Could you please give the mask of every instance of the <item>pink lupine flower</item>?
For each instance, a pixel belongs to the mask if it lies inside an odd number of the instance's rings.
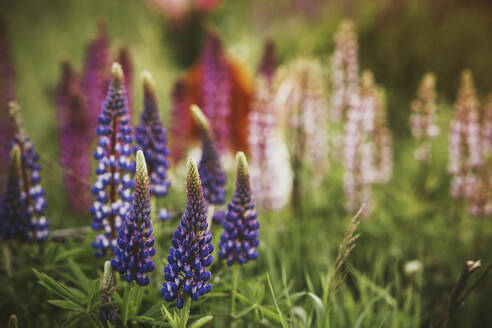
[[[355,31],[353,22],[349,20],[344,20],[340,25],[338,30],[334,37],[335,46],[335,50],[331,58],[332,79],[331,118],[334,122],[343,122],[345,118],[352,96],[358,92],[359,77],[358,52],[358,47],[357,36]]]
[[[414,153],[416,160],[422,163],[428,162],[431,158],[431,140],[435,138],[439,135],[440,131],[437,125],[436,106],[436,92],[435,88],[436,80],[435,75],[431,73],[427,73],[423,78],[420,84],[417,94],[417,99],[412,102],[411,107],[413,112],[410,117],[410,124],[412,135],[418,141],[418,146]]]
[[[480,142],[479,105],[475,89],[471,72],[468,70],[464,70],[461,76],[461,82],[455,106],[454,115],[450,125],[449,148],[449,159],[448,170],[453,176],[451,188],[451,195],[456,198],[465,196],[471,192],[471,185],[474,181],[473,170],[482,164],[482,154]]]

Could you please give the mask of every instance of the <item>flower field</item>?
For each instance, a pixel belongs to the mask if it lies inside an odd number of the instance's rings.
[[[485,1],[418,1],[252,0],[45,1],[21,0],[0,3],[0,324],[10,328],[35,327],[473,327],[492,327],[492,92],[491,44],[486,33],[492,29],[492,6]]]

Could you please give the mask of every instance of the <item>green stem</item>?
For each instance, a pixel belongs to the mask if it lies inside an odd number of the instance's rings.
[[[127,327],[128,316],[129,312],[130,294],[133,287],[133,281],[129,283],[125,283],[124,292],[123,304],[122,315],[122,322],[125,328],[126,327]]]
[[[239,271],[239,265],[234,263],[233,268],[232,286],[231,293],[230,313],[230,315],[231,323],[234,318],[235,306],[235,301],[237,289],[237,283]]]

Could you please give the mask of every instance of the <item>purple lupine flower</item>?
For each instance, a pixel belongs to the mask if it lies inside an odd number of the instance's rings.
[[[150,284],[150,278],[146,274],[154,270],[155,264],[151,259],[155,254],[154,241],[151,214],[149,184],[149,178],[144,155],[142,150],[138,150],[136,157],[135,190],[133,197],[133,204],[120,228],[117,241],[117,245],[114,249],[115,258],[111,262],[112,268],[120,273],[127,282],[135,281],[139,285],[144,286]]]
[[[431,140],[436,138],[440,133],[439,128],[436,123],[437,119],[436,112],[436,92],[435,88],[436,80],[435,75],[431,73],[424,74],[417,93],[417,99],[412,102],[411,107],[413,112],[410,117],[410,124],[412,135],[418,141],[418,146],[414,152],[414,156],[416,160],[422,163],[427,163],[431,158]]]
[[[137,126],[135,136],[138,148],[142,149],[147,160],[150,180],[150,194],[157,197],[163,197],[167,195],[170,185],[170,181],[166,172],[169,168],[168,155],[169,157],[169,151],[167,147],[167,141],[166,130],[163,125],[160,115],[152,76],[147,72],[143,73],[144,104],[140,119],[140,125]],[[169,214],[167,210],[163,208],[159,211],[159,218],[162,220],[169,220]]]
[[[231,102],[231,78],[228,63],[224,53],[221,41],[218,35],[214,33],[210,33],[206,41],[202,55],[202,79],[201,84],[202,88],[201,103],[205,116],[211,121],[211,131],[215,138],[218,148],[222,151],[229,147],[231,134],[230,130]]]
[[[15,79],[15,72],[11,53],[10,44],[4,22],[0,18],[0,185],[2,185],[4,181],[5,175],[7,173],[9,152],[9,144],[14,135],[14,131],[13,127],[10,123],[9,116],[9,102],[16,100]]]
[[[88,109],[91,120],[91,124],[95,125],[103,102],[106,94],[106,90],[109,79],[109,73],[108,68],[111,62],[110,51],[110,41],[105,24],[101,22],[98,26],[98,35],[89,44],[86,53],[81,86],[88,102]]]
[[[118,58],[117,62],[121,64],[124,73],[125,79],[125,89],[127,93],[127,103],[128,115],[131,121],[132,115],[134,107],[133,98],[133,78],[134,70],[132,61],[132,57],[129,48],[126,46],[122,46],[119,51]]]
[[[461,76],[461,82],[455,106],[454,114],[450,124],[449,149],[449,159],[448,170],[453,176],[451,187],[451,195],[456,198],[464,197],[470,195],[474,177],[474,170],[482,164],[482,152],[480,142],[479,103],[476,93],[471,72],[468,70],[464,70]]]
[[[45,191],[41,185],[41,173],[42,167],[39,163],[39,156],[35,150],[34,145],[25,130],[21,114],[20,106],[14,102],[10,102],[10,114],[15,127],[15,134],[12,146],[18,146],[21,154],[21,160],[20,164],[22,196],[25,208],[27,208],[30,221],[30,227],[27,237],[28,241],[36,241],[41,242],[45,240],[49,233],[49,221],[46,219],[45,214],[47,204],[45,196]]]
[[[219,153],[212,138],[209,122],[198,106],[192,104],[191,108],[192,116],[199,126],[202,134],[202,153],[198,169],[205,199],[209,205],[220,205],[225,203],[225,193],[226,176],[221,166]]]
[[[187,190],[187,205],[177,229],[173,235],[172,244],[167,259],[168,263],[164,269],[164,278],[163,287],[161,293],[166,301],[172,301],[177,299],[177,308],[182,309],[184,302],[184,298],[189,297],[193,300],[197,300],[201,296],[209,292],[213,286],[207,282],[211,279],[211,273],[206,269],[213,263],[213,258],[212,253],[214,249],[212,242],[212,234],[208,228],[207,219],[207,207],[202,190],[199,173],[195,161],[191,158],[188,163],[186,182]]]
[[[344,122],[346,119],[346,113],[353,95],[358,92],[359,82],[358,48],[357,35],[352,21],[345,20],[340,23],[339,28],[334,37],[335,49],[331,59],[332,94],[331,103],[331,119],[336,122]]]
[[[29,213],[25,205],[25,198],[21,188],[20,148],[15,144],[10,153],[10,162],[7,179],[2,197],[0,203],[0,236],[5,240],[16,238],[23,240],[29,240],[28,234],[31,229],[31,222],[29,217]]]
[[[258,256],[256,249],[259,244],[258,238],[260,225],[257,219],[258,214],[255,208],[255,204],[252,198],[251,190],[249,181],[248,164],[245,156],[243,152],[238,152],[236,156],[237,162],[237,170],[236,187],[234,195],[231,201],[228,205],[228,209],[223,223],[224,231],[221,237],[219,245],[219,257],[226,260],[228,265],[232,265],[235,262],[242,264],[252,260],[256,260]]]
[[[103,323],[104,327],[108,327],[107,322],[114,324],[118,316],[118,310],[114,304],[107,305],[107,304],[115,301],[114,297],[115,285],[115,280],[113,274],[112,266],[110,261],[106,261],[104,265],[104,272],[101,287],[101,305],[98,318]]]
[[[58,124],[61,165],[65,168],[64,173],[64,181],[67,189],[70,206],[77,211],[87,211],[90,205],[91,201],[87,188],[87,183],[90,179],[90,168],[89,157],[91,144],[91,140],[88,136],[92,134],[92,129],[86,100],[80,86],[80,80],[78,75],[72,66],[67,60],[62,63],[62,76],[56,91],[56,100]]]
[[[130,208],[134,183],[130,175],[134,170],[134,162],[131,161],[133,136],[126,108],[126,95],[124,87],[124,76],[121,66],[113,62],[112,69],[113,77],[109,85],[107,97],[102,107],[101,113],[98,119],[99,124],[95,131],[99,135],[98,144],[93,156],[98,162],[96,170],[97,178],[90,192],[96,197],[90,212],[93,216],[92,228],[97,231],[103,230],[103,234],[97,236],[96,240],[92,245],[96,250],[96,256],[103,256],[107,250],[116,246],[116,238],[123,219]]]

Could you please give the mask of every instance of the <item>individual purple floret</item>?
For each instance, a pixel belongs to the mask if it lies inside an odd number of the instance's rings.
[[[212,138],[208,120],[198,106],[192,104],[191,109],[193,118],[196,121],[200,128],[202,136],[202,153],[198,169],[199,170],[204,197],[208,204],[213,205],[220,205],[225,203],[225,195],[226,193],[224,187],[226,183],[226,176],[222,168],[218,151]]]
[[[19,105],[14,102],[9,103],[11,119],[14,123],[15,129],[14,139],[12,143],[12,147],[19,147],[21,157],[20,166],[20,181],[22,193],[22,200],[24,208],[27,209],[30,224],[26,236],[22,238],[29,241],[36,241],[41,242],[45,240],[49,233],[49,221],[44,217],[47,203],[45,197],[45,191],[41,185],[41,171],[42,167],[39,163],[39,156],[35,150],[34,145],[31,141],[24,128]]]
[[[167,258],[168,264],[164,269],[164,278],[163,287],[161,293],[166,301],[172,301],[177,299],[177,307],[181,309],[187,296],[194,300],[207,293],[211,290],[212,285],[207,282],[211,279],[211,274],[207,269],[213,261],[212,253],[214,249],[212,242],[212,235],[208,228],[207,219],[207,206],[203,194],[198,170],[194,159],[189,159],[186,179],[187,191],[187,206],[176,231],[174,232],[172,242],[173,247],[169,249],[170,254]]]
[[[231,201],[228,205],[228,209],[223,223],[224,230],[219,243],[219,257],[226,260],[229,266],[236,262],[243,264],[249,261],[257,259],[258,255],[256,249],[259,244],[258,238],[260,225],[257,219],[258,214],[255,208],[255,204],[253,200],[250,186],[247,160],[243,152],[238,152],[236,156],[237,162],[237,176],[235,193]]]
[[[123,219],[130,207],[134,182],[129,174],[134,171],[135,166],[130,158],[133,152],[132,143],[133,139],[131,125],[130,127],[126,107],[126,95],[124,87],[124,76],[120,64],[114,63],[112,67],[112,80],[109,85],[108,93],[98,120],[99,124],[95,131],[98,135],[98,145],[94,153],[94,157],[97,161],[96,175],[97,179],[91,190],[96,199],[90,209],[93,216],[92,228],[97,231],[102,230],[103,234],[97,236],[96,241],[92,244],[96,251],[96,256],[103,256],[107,250],[116,246],[116,238]]]
[[[167,132],[163,125],[160,115],[152,77],[149,72],[144,72],[143,76],[144,104],[142,113],[140,117],[140,124],[136,128],[136,132],[135,137],[138,148],[143,150],[148,166],[150,181],[150,194],[157,197],[163,197],[167,195],[170,185],[170,181],[166,172],[169,168],[169,164],[168,160],[169,152],[167,145]],[[169,220],[169,213],[164,208],[158,211],[160,220]]]
[[[7,179],[0,204],[0,236],[5,240],[13,238],[18,238],[22,240],[28,239],[28,235],[31,228],[31,223],[29,217],[29,213],[24,203],[25,199],[21,189],[20,148],[15,144],[10,153],[10,161]]]
[[[115,286],[115,281],[110,261],[106,261],[104,267],[104,272],[101,289],[101,305],[99,312],[99,320],[103,323],[104,327],[108,327],[107,322],[114,324],[116,321],[118,315],[118,311],[115,305],[113,304],[108,305],[107,303],[115,302],[114,296]]]
[[[112,268],[120,273],[127,282],[136,281],[137,285],[145,286],[150,283],[150,277],[145,275],[154,270],[155,264],[151,259],[155,254],[154,241],[151,214],[149,186],[149,179],[146,162],[143,152],[139,150],[136,156],[135,191],[133,197],[133,204],[121,226],[118,234],[117,245],[114,249],[115,258],[111,262]]]

